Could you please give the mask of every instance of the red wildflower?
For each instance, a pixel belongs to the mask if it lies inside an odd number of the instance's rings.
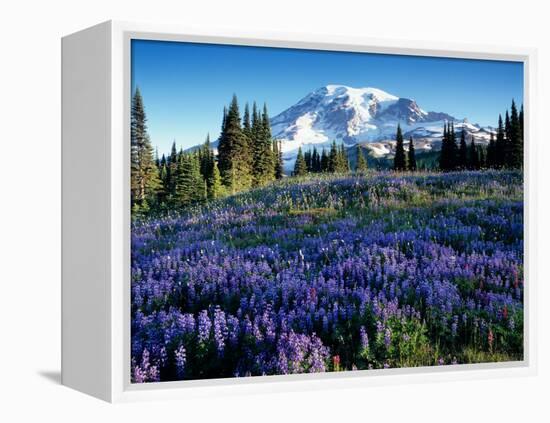
[[[333,365],[335,370],[338,370],[340,365],[340,357],[339,355],[335,355],[334,357],[333,355]]]

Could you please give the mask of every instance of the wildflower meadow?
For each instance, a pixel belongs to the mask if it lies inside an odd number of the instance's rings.
[[[472,363],[514,361],[523,359],[523,175],[521,170],[483,170],[441,173],[372,171],[361,173],[314,175],[279,179],[264,186],[158,215],[136,216],[132,222],[131,257],[131,376],[134,383],[165,381],[449,365]]]

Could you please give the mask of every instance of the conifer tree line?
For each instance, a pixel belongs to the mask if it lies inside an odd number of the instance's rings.
[[[488,167],[487,149],[481,146],[476,145],[472,136],[468,144],[465,131],[461,131],[460,138],[457,145],[457,138],[453,122],[444,125],[440,156],[439,159],[439,169],[443,171],[468,170],[477,170]]]
[[[299,147],[293,173],[292,176],[302,176],[311,173],[346,173],[351,171],[351,167],[348,156],[344,144],[337,145],[334,140],[328,152],[324,147],[320,154],[316,147],[303,153],[301,147]],[[357,149],[357,163],[355,169],[358,172],[363,172],[367,170],[367,162],[362,149],[358,144]]]
[[[178,151],[174,141],[169,155],[159,158],[153,151],[146,124],[147,120],[140,90],[137,87],[132,99],[131,120],[131,199],[133,212],[137,214],[145,214],[151,211],[161,211],[203,202],[250,188],[264,185],[269,182],[284,177],[281,143],[272,139],[267,106],[260,111],[254,102],[251,112],[247,103],[244,112],[241,120],[237,98],[235,94],[228,107],[224,108],[222,120],[221,133],[218,139],[218,153],[216,158],[208,135],[202,147],[190,152]]]
[[[492,134],[487,148],[475,144],[473,136],[468,144],[465,131],[461,132],[460,139],[458,143],[453,122],[444,125],[441,149],[439,160],[439,168],[443,171],[466,170],[473,170],[485,168],[506,169],[521,169],[523,165],[523,105],[518,113],[514,99],[512,102],[510,112],[506,111],[504,122],[501,115],[499,115],[496,137]]]

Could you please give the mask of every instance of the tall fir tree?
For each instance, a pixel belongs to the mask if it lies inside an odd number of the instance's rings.
[[[250,151],[252,155],[252,166],[253,182],[255,185],[259,185],[259,181],[262,171],[261,167],[262,163],[262,154],[263,150],[262,141],[262,123],[260,114],[258,110],[256,102],[253,102],[250,135]]]
[[[510,117],[508,110],[506,110],[505,117],[505,122],[504,126],[505,130],[504,153],[502,167],[510,167],[512,144],[512,127]]]
[[[476,170],[480,169],[479,153],[474,141],[474,137],[472,135],[471,140],[470,145],[469,145],[467,158],[468,160],[467,168],[471,170]]]
[[[330,170],[330,160],[329,156],[326,151],[324,147],[322,150],[320,162],[321,166],[321,172],[329,172]]]
[[[231,168],[232,140],[228,138],[226,128],[227,127],[228,111],[226,106],[224,106],[222,119],[221,130],[220,135],[218,139],[218,165],[220,172],[222,176],[222,182],[225,183],[224,178],[230,172]]]
[[[520,133],[522,141],[524,140],[524,107],[522,103],[521,108],[519,113],[519,117]]]
[[[263,112],[261,114],[258,110],[255,101],[253,106],[251,132],[252,142],[252,164],[253,182],[257,187],[275,179],[276,167],[276,162],[278,159],[275,155],[273,143],[271,136],[271,129],[266,105],[264,104]]]
[[[205,181],[200,172],[200,162],[198,153],[189,153],[191,154],[182,153],[179,158],[179,165],[178,178],[176,186],[176,199],[178,205],[184,207],[201,202],[205,199],[206,194],[205,187]]]
[[[449,170],[448,169],[448,142],[447,123],[444,124],[442,139],[441,142],[440,156],[439,159],[439,169],[443,171]]]
[[[495,145],[495,168],[500,168],[504,167],[506,159],[506,150],[507,152],[505,130],[502,119],[501,115],[499,115],[497,134]]]
[[[307,166],[301,147],[299,147],[294,169],[293,175],[296,176],[303,176],[307,174]]]
[[[268,104],[264,103],[262,115],[261,119],[262,123],[262,136],[263,140],[262,144],[263,148],[263,163],[262,183],[266,183],[275,179],[274,164],[276,159],[273,153],[273,144],[271,128],[267,105]]]
[[[339,164],[338,161],[338,156],[339,156],[337,147],[335,141],[333,141],[329,154],[328,159],[328,164],[327,168],[328,172],[335,173],[333,172],[338,172],[338,168]]]
[[[157,204],[161,205],[166,205],[168,197],[167,198],[168,193],[166,188],[168,185],[168,168],[166,156],[165,157],[164,153],[159,161],[158,167],[159,171],[159,176],[161,183],[161,188],[157,192]]]
[[[216,162],[214,161],[211,174],[207,186],[207,195],[208,199],[215,199],[221,197],[223,192],[223,188],[220,173]]]
[[[523,143],[520,116],[519,116],[515,102],[512,100],[510,120],[510,139],[508,143],[509,147],[508,162],[508,167],[515,169],[520,169],[523,165]]]
[[[368,166],[367,161],[364,156],[362,147],[358,145],[357,146],[357,156],[356,169],[355,169],[357,173],[364,173],[368,170]]]
[[[309,150],[304,153],[304,158],[308,172],[312,172],[313,171],[312,156],[312,152],[313,151]]]
[[[175,197],[176,182],[177,178],[178,162],[178,154],[175,140],[174,140],[171,147],[171,152],[167,160],[167,181],[165,187],[167,199],[168,203],[171,203]]]
[[[456,134],[454,124],[454,122],[451,122],[450,127],[449,137],[450,159],[450,170],[456,170],[457,166],[458,158],[458,149],[456,141]]]
[[[321,171],[321,167],[320,158],[317,148],[314,146],[312,154],[312,171],[315,172],[319,172]]]
[[[417,169],[416,157],[413,139],[411,135],[409,140],[408,151],[407,156],[408,154],[408,170],[411,171],[416,171]]]
[[[496,166],[495,162],[496,148],[494,135],[492,132],[490,135],[490,139],[489,143],[487,147],[486,161],[485,166],[488,168],[493,168]]]
[[[465,132],[466,132],[464,127],[463,126],[461,133],[458,153],[457,164],[457,168],[462,169],[466,169],[468,166],[468,156],[466,140]]]
[[[345,147],[343,143],[340,146],[338,158],[338,162],[339,172],[341,173],[345,173],[350,171],[350,168],[348,156]]]
[[[208,133],[205,142],[199,151],[200,172],[203,178],[206,183],[206,189],[208,192],[211,179],[212,173],[215,161],[213,152],[211,147],[209,134]]]
[[[407,169],[406,157],[405,154],[403,137],[401,128],[399,123],[397,127],[396,138],[396,143],[394,160],[393,169],[396,171],[403,171]]]
[[[483,148],[478,146],[477,149],[479,159],[478,160],[478,169],[482,169],[486,168],[486,149]]]
[[[142,97],[139,88],[136,88],[132,101],[131,112],[131,197],[132,207],[134,211],[148,212],[156,199],[158,191],[162,189],[161,181],[159,176],[159,172],[155,162],[153,150],[147,130],[146,122],[147,120]]]
[[[246,103],[243,115],[243,132],[247,137],[249,141],[249,143],[251,143],[253,138],[252,134],[251,119],[250,114],[249,105],[250,104]]]
[[[274,169],[274,174],[276,179],[282,179],[284,175],[283,161],[282,150],[282,145],[280,141],[275,140],[273,141],[274,151],[275,162]]]

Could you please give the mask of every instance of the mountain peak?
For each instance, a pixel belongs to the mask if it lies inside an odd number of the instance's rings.
[[[420,124],[454,118],[444,113],[427,112],[420,108],[414,100],[399,97],[375,87],[363,87],[357,88],[339,84],[328,84],[309,93],[297,103],[270,120],[274,137],[283,141],[283,152],[295,151],[301,146],[307,147],[316,144],[330,144],[333,140],[350,145],[360,142],[377,141],[394,137],[398,122],[404,130],[412,129]]]
[[[372,87],[355,88],[346,85],[338,84],[329,84],[315,91],[322,91],[326,91],[327,96],[332,96],[345,95],[357,97],[366,97],[375,98],[381,101],[393,101],[399,98],[380,89]]]
[[[349,147],[358,143],[388,141],[395,138],[396,128],[399,123],[403,132],[417,138],[434,138],[440,135],[445,121],[457,121],[454,117],[442,112],[426,112],[414,100],[394,95],[376,87],[355,87],[331,83],[312,91],[292,106],[270,120],[274,138],[281,140],[283,155],[289,160],[293,160],[299,147],[306,151],[315,146],[329,148],[331,143],[335,141]]]

